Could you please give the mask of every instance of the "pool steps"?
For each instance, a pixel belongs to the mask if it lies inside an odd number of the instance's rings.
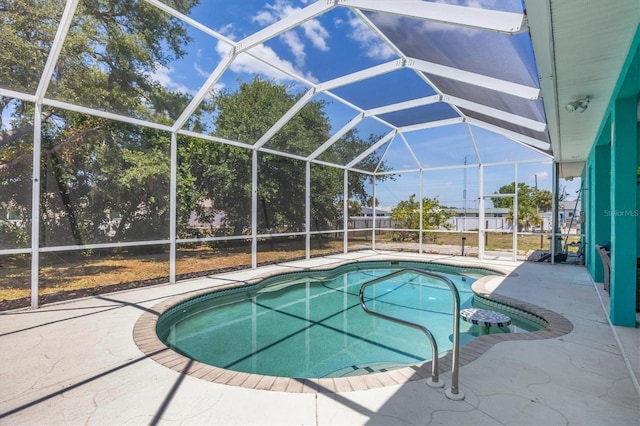
[[[452,366],[451,370],[452,376],[452,382],[451,387],[445,393],[448,399],[459,401],[464,399],[464,393],[459,390],[458,381],[459,376],[460,326],[460,301],[458,289],[452,281],[445,276],[436,273],[414,268],[405,268],[366,282],[361,285],[359,293],[360,305],[366,313],[381,318],[423,331],[430,341],[432,349],[432,359],[431,363],[432,367],[431,377],[427,380],[427,384],[432,387],[437,388],[444,386],[444,382],[439,380],[438,369],[439,354],[436,341],[429,329],[422,325],[372,311],[367,307],[364,298],[364,290],[369,286],[386,281],[395,277],[409,273],[434,278],[443,282],[449,287],[453,296],[453,333]]]
[[[160,302],[142,314],[134,326],[133,337],[136,344],[144,354],[160,364],[177,372],[211,382],[267,391],[295,393],[339,393],[399,385],[416,380],[428,379],[431,362],[365,375],[336,378],[302,379],[256,375],[231,371],[193,361],[167,348],[156,334],[159,316],[185,306],[184,303],[197,303],[196,299],[207,299],[212,292],[238,293],[246,291],[247,285],[253,288],[258,283],[263,283],[275,274],[269,273],[255,277],[248,281],[237,281],[217,287],[204,289],[173,297]],[[522,340],[552,339],[561,337],[572,331],[574,325],[563,316],[551,310],[530,303],[493,293],[499,287],[493,283],[507,277],[507,272],[478,265],[452,261],[447,264],[436,261],[417,261],[409,260],[402,263],[436,266],[456,271],[465,270],[486,271],[486,275],[473,283],[472,290],[476,296],[499,304],[513,307],[540,319],[548,325],[542,330],[527,333],[508,333],[492,334],[475,338],[461,349],[460,366],[468,364],[481,356],[494,345],[500,342]],[[326,273],[348,263],[356,265],[356,269],[371,265],[371,261],[358,261],[348,260],[317,271]],[[451,351],[440,359],[440,373],[446,372],[451,364]],[[392,257],[388,259],[373,261],[380,264],[394,262],[397,258]],[[278,275],[299,275],[301,272],[292,272]],[[306,267],[304,272],[310,271]]]

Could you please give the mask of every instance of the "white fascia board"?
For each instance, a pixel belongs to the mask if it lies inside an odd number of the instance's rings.
[[[386,34],[381,31],[361,10],[354,8],[349,8],[353,14],[357,16],[373,33],[399,57],[405,59],[405,54],[388,38]]]
[[[456,118],[446,119],[418,124],[399,128],[400,132],[408,132],[421,130],[438,127],[461,123],[465,120],[461,116]]]
[[[252,237],[249,235],[240,235],[238,236],[229,236],[215,237],[193,238],[188,238],[176,239],[176,243],[180,244],[185,243],[203,242],[214,241],[242,240],[250,241]]]
[[[279,237],[298,236],[302,236],[306,235],[306,232],[295,232],[285,233],[276,232],[272,233],[260,233],[255,236],[258,238],[270,238]]]
[[[349,169],[353,167],[373,152],[374,152],[380,147],[393,138],[398,133],[395,129],[390,132],[355,158],[345,166]]]
[[[348,172],[354,172],[370,176],[375,177],[376,175],[375,173],[368,171],[356,168],[347,169]],[[346,167],[344,168],[346,169]],[[351,231],[350,229],[349,231]]]
[[[360,113],[345,125],[329,139],[319,147],[311,154],[307,157],[307,161],[311,161],[320,155],[327,149],[340,139],[342,136],[364,119],[364,114]]]
[[[263,63],[267,65],[271,68],[278,71],[294,80],[301,82],[307,86],[312,87],[318,82],[312,81],[281,65],[284,63],[277,61],[273,61],[272,59],[262,56],[260,49],[250,49],[241,53],[250,56]]]
[[[259,151],[257,152],[272,154],[283,157],[303,161],[307,161],[306,157],[299,155],[285,152],[263,147],[256,150]]]
[[[414,160],[416,164],[418,167],[422,167],[421,163],[415,154],[412,148],[406,139],[403,133],[400,133],[399,135],[403,142],[405,146]]]
[[[39,248],[38,252],[58,252],[62,251],[96,249],[126,247],[161,245],[166,245],[170,243],[170,240],[165,240],[137,241],[128,242],[104,243],[81,245],[52,246]]]
[[[486,167],[497,166],[507,165],[524,164],[552,164],[554,159],[550,158],[542,159],[519,160],[513,161],[509,161],[495,162],[485,163],[482,165]]]
[[[482,163],[481,159],[475,139],[469,123],[465,123],[466,125],[467,131],[475,153],[478,164]]]
[[[380,12],[422,19],[480,29],[512,34],[525,30],[526,19],[524,14],[492,10],[479,8],[445,4],[415,0],[340,0],[340,5],[369,11]]]
[[[376,166],[374,170],[374,174],[377,173],[378,170],[380,166],[384,160],[386,158],[391,147],[395,141],[396,140],[392,140],[387,146],[384,151],[381,157],[380,156],[380,160]]]
[[[365,112],[363,109],[356,105],[328,91],[324,91],[323,94],[337,101],[359,113],[363,113]]]
[[[78,112],[83,114],[92,115],[112,120],[155,129],[170,132],[172,132],[172,128],[168,126],[144,120],[134,118],[122,115],[85,107],[78,105],[46,98],[44,98],[41,104],[72,111]]]
[[[552,156],[545,152],[542,152],[550,149],[550,144],[547,142],[538,140],[485,122],[475,119],[466,117],[465,122],[469,123],[469,124],[495,132],[540,154],[551,158]]]
[[[254,147],[259,148],[265,144],[296,114],[309,102],[316,92],[315,88],[311,88],[266,132],[254,145]]]
[[[0,256],[16,254],[24,254],[31,253],[32,249],[30,248],[24,248],[22,249],[4,249],[0,250]]]
[[[35,94],[37,102],[41,102],[46,92],[52,76],[54,69],[59,57],[63,44],[69,29],[76,9],[79,2],[79,0],[69,0],[66,5],[64,10],[53,41]]]
[[[347,167],[346,166],[338,164],[336,164],[320,160],[314,159],[316,160],[312,160],[311,163],[321,165],[335,168],[343,170]]]
[[[366,111],[364,116],[370,117],[368,116],[380,115],[392,112],[414,108],[439,102],[441,99],[441,95],[432,95],[434,96],[424,97],[412,100],[383,106],[383,107],[374,108]]]
[[[550,0],[524,0],[530,25],[530,33],[541,89],[544,94],[543,99],[553,151],[557,158],[561,157],[559,133],[559,116],[560,106],[558,100],[557,77]]]
[[[502,166],[506,165],[523,164],[549,164],[552,162],[551,159],[535,159],[531,160],[527,160],[507,161],[498,162],[482,163],[482,167]],[[425,172],[438,171],[448,170],[477,169],[481,163],[472,163],[474,164],[460,165],[444,166],[430,167],[426,167],[422,170]]]
[[[144,0],[148,3],[158,8],[180,20],[219,40],[223,41],[230,45],[235,44],[232,40],[228,38],[197,21],[181,13],[170,7],[164,3],[158,0]]]
[[[491,194],[487,194],[486,193],[485,198],[511,198],[515,197],[516,194],[514,193],[507,193],[509,194],[503,193],[493,193]]]
[[[236,141],[231,140],[204,134],[198,133],[191,131],[182,129],[182,130],[177,131],[177,134],[201,139],[223,144],[230,145],[246,149],[251,150],[253,149],[253,145]]]
[[[443,94],[439,87],[436,86],[431,80],[431,79],[426,76],[424,72],[421,72],[419,69],[408,67],[413,70],[415,74],[419,78],[436,93],[436,94],[441,95]],[[408,60],[405,60],[406,65]]]
[[[427,73],[462,82],[516,96],[530,100],[537,100],[540,96],[540,89],[536,87],[532,87],[495,78],[431,62],[413,58],[408,58],[406,62],[406,66],[413,69]]]
[[[209,76],[206,81],[173,125],[173,130],[174,132],[183,127],[185,123],[194,112],[222,75],[231,64],[235,57],[234,49],[232,49],[221,61],[213,72]]]
[[[547,129],[546,123],[530,119],[514,114],[463,99],[451,96],[445,95],[442,98],[443,101],[459,107],[467,109],[508,122],[537,131],[542,132]]]
[[[372,116],[371,118],[376,121],[382,124],[390,129],[396,129],[397,131],[397,127],[394,125],[376,116]]]
[[[475,169],[477,169],[479,165],[480,164],[474,163],[472,164],[462,165],[439,166],[435,167],[425,167],[421,170],[424,172],[436,171],[451,170]]]
[[[400,59],[375,66],[330,80],[319,84],[316,87],[318,91],[327,91],[335,88],[367,79],[387,73],[400,69],[404,66],[404,61]]]
[[[326,12],[336,6],[335,1],[319,1],[315,2],[309,6],[295,12],[267,27],[249,36],[237,43],[237,49],[238,53],[247,50],[297,26]]]
[[[36,96],[34,95],[28,94],[7,89],[0,88],[0,96],[8,97],[18,99],[24,101],[36,103]]]
[[[382,172],[376,172],[375,175],[376,176],[392,175],[405,174],[415,173],[419,173],[424,169],[418,168],[420,169],[401,169]]]

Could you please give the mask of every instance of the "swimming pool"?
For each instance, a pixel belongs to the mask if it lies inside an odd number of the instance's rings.
[[[362,284],[402,268],[418,268],[444,274],[451,279],[459,290],[461,309],[473,304],[472,282],[483,276],[497,274],[492,270],[419,262],[387,262],[375,261],[344,265],[331,270],[297,272],[270,277],[256,284],[213,292],[182,302],[166,311],[158,320],[156,330],[159,337],[169,348],[192,359],[228,370],[273,376],[303,378],[343,377],[388,370],[420,363],[431,358],[431,346],[422,332],[366,314],[360,307],[358,293]],[[365,296],[369,308],[378,312],[425,325],[433,333],[441,354],[450,349],[452,344],[453,299],[449,288],[440,281],[413,273],[408,273],[396,278],[384,281],[368,288]],[[478,333],[477,326],[461,322],[461,345]]]

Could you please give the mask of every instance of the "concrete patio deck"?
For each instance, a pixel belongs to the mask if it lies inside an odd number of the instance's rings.
[[[640,329],[611,327],[606,316],[607,299],[601,284],[594,284],[583,266],[496,261],[483,263],[516,273],[492,282],[493,294],[523,301],[564,317],[574,326],[570,332],[538,340],[512,340],[494,344],[482,355],[460,367],[460,388],[466,398],[462,401],[447,400],[442,389],[429,388],[424,377],[403,377],[379,387],[323,393],[301,388],[298,393],[255,389],[211,382],[172,370],[141,352],[133,337],[134,326],[142,315],[170,297],[269,273],[316,266],[326,267],[349,260],[373,260],[386,256],[423,260],[446,259],[458,262],[478,263],[478,259],[405,253],[367,251],[323,257],[184,281],[177,284],[142,288],[50,305],[37,310],[19,310],[0,313],[0,424],[208,424],[341,425],[352,424],[553,425],[557,424],[638,425],[640,420],[640,392],[637,379],[640,374]],[[450,372],[440,376],[450,386]]]

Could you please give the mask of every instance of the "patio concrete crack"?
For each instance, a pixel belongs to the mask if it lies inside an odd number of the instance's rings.
[[[54,391],[14,408],[0,413],[0,419],[7,417],[57,397],[71,390],[85,385],[115,372],[121,370],[137,363],[148,359],[148,356],[163,352],[167,349],[162,349],[155,352],[134,359],[125,363],[116,366],[108,370],[99,373],[69,385],[63,385],[57,384],[53,386],[62,386],[62,389]]]
[[[620,377],[622,378],[613,379],[611,384],[602,395],[597,396],[602,399],[610,398],[609,402],[622,405],[621,406],[632,408],[638,408],[638,399],[632,394],[629,395],[629,400],[622,399],[618,396],[614,396],[613,393],[614,390],[618,384],[626,381],[630,381],[630,377]]]
[[[434,420],[434,416],[439,413],[463,413],[472,412],[477,409],[478,409],[478,407],[465,401],[461,403],[468,405],[466,406],[470,407],[468,409],[460,410],[453,410],[437,409],[430,412],[428,421],[425,422],[426,425],[431,425]],[[435,423],[437,424],[441,424],[440,421],[439,423]]]
[[[211,400],[208,394],[206,400],[202,401],[198,404],[202,409],[195,412],[191,415],[178,418],[164,417],[162,422],[174,422],[184,424],[201,424],[205,422],[202,419],[196,420],[202,414],[210,411],[214,409],[218,403],[221,401],[222,395],[221,392],[216,399]],[[195,420],[188,421],[193,418]]]
[[[525,402],[526,405],[535,404],[539,404],[543,406],[547,409],[555,413],[562,418],[565,424],[570,424],[569,420],[562,412],[555,408],[551,406],[542,398],[538,394],[534,392],[534,398],[522,395],[517,395],[506,393],[496,393],[486,396],[489,397],[494,397],[505,396],[519,399]],[[496,416],[490,414],[479,406],[483,403],[481,401],[477,409],[498,422],[504,424],[495,417]],[[551,421],[549,422],[554,424],[556,423]]]

